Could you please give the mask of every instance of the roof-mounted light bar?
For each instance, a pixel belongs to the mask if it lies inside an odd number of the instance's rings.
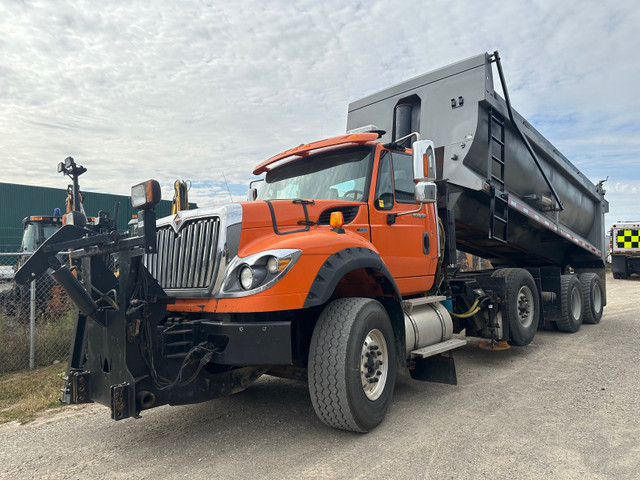
[[[377,126],[371,124],[364,126],[360,127],[349,130],[346,133],[347,135],[361,133],[377,133],[381,138],[386,132],[386,131],[378,128]]]

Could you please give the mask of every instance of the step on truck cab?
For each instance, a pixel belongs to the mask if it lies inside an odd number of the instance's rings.
[[[78,305],[80,312],[63,397],[68,404],[94,400],[110,406],[114,420],[138,416],[143,410],[160,405],[194,403],[241,391],[264,374],[306,379],[316,415],[330,427],[367,433],[382,421],[391,402],[397,375],[408,375],[417,380],[457,383],[452,350],[466,344],[465,336],[485,338],[489,347],[530,344],[540,324],[573,333],[583,322],[598,323],[605,301],[601,228],[606,201],[577,170],[532,129],[530,142],[541,158],[531,159],[517,125],[523,119],[487,86],[492,63],[500,61],[497,52],[468,59],[350,105],[347,134],[301,145],[274,156],[253,169],[263,182],[249,190],[249,201],[181,212],[156,221],[154,210],[160,188],[153,180],[132,188],[132,204],[140,209],[138,237],[122,238],[67,225],[55,234],[17,275],[24,282],[39,268],[54,266],[54,275]],[[454,268],[456,248],[489,257],[499,269],[460,273]],[[51,256],[64,246],[82,273],[80,282]],[[106,268],[112,254],[118,254],[118,275]],[[523,168],[530,172],[530,190],[520,182]],[[593,217],[589,223],[580,216],[582,205]],[[491,122],[499,124],[490,136],[487,131]],[[488,172],[487,162],[499,165]]]

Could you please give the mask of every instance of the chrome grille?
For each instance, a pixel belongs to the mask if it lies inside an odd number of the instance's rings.
[[[186,221],[177,235],[170,224],[157,228],[157,242],[158,254],[145,254],[145,265],[149,271],[164,289],[192,289],[207,288],[211,286],[216,269],[216,254],[220,220],[216,217]]]

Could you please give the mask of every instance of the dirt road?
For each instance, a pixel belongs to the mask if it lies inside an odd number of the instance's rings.
[[[608,305],[600,325],[585,325],[575,334],[540,331],[530,346],[502,352],[479,351],[474,342],[455,352],[459,385],[450,386],[402,380],[398,383],[392,407],[384,423],[366,436],[328,429],[315,417],[305,384],[267,377],[248,390],[233,397],[187,407],[161,407],[144,413],[142,419],[112,422],[105,407],[94,406],[26,426],[0,425],[0,478],[20,479],[27,478],[235,478],[287,478],[520,479],[534,478],[557,479],[636,479],[640,471],[640,277],[619,281],[608,277]]]

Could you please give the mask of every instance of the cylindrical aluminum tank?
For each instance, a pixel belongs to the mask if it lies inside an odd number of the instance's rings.
[[[414,305],[409,314],[406,310],[404,314],[405,326],[406,352],[408,357],[411,351],[445,341],[451,339],[453,332],[453,326],[450,314],[446,308],[439,302],[433,302],[420,305]]]

